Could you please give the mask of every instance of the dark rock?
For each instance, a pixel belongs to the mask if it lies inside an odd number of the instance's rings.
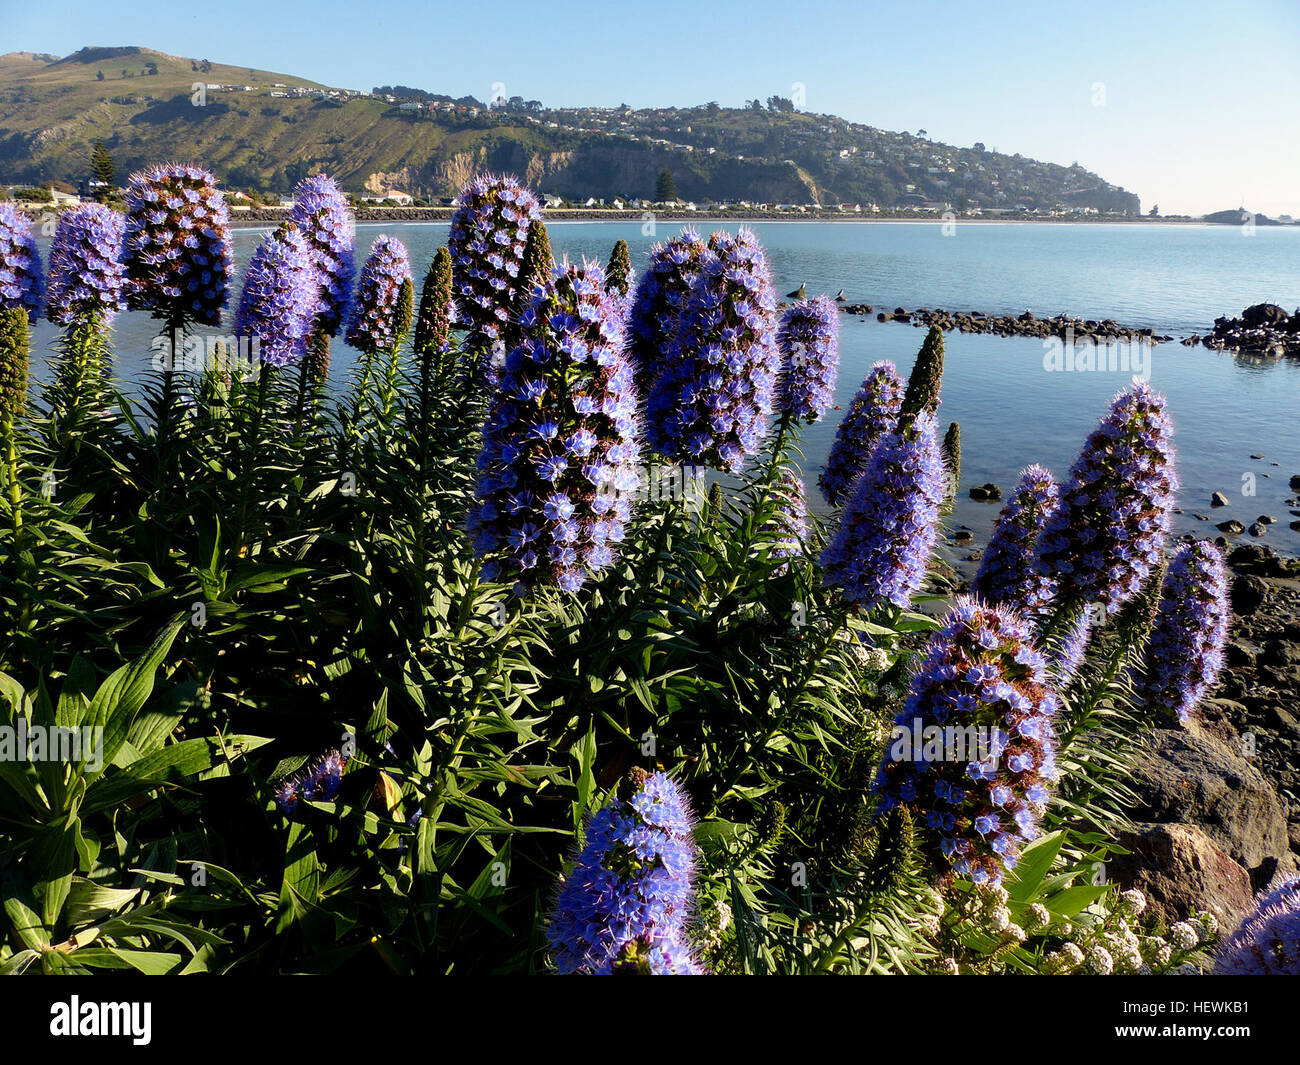
[[[1276,517],[1269,515],[1260,515],[1257,519],[1257,523],[1265,525],[1270,525],[1276,523]]]
[[[1220,523],[1216,527],[1221,531],[1230,535],[1238,535],[1245,531],[1245,526],[1239,521],[1235,519],[1230,519]]]
[[[1253,651],[1241,643],[1233,641],[1229,643],[1225,649],[1225,664],[1229,670],[1252,670],[1255,665],[1255,655]]]
[[[974,486],[969,490],[969,495],[972,500],[986,502],[996,502],[1002,500],[1002,494],[1000,488],[995,484],[991,483],[987,483],[979,486]]]
[[[1212,508],[1224,507],[1229,505],[1229,499],[1222,491],[1217,491],[1212,494],[1210,504]]]
[[[1234,749],[1206,732],[1180,728],[1163,728],[1152,732],[1145,747],[1138,750],[1131,785],[1138,799],[1130,815],[1136,820],[1197,826],[1247,871],[1259,870],[1270,859],[1277,860],[1289,850],[1286,818],[1275,790],[1261,774]]]
[[[1112,857],[1108,869],[1109,875],[1124,888],[1136,887],[1145,893],[1150,903],[1149,912],[1167,924],[1190,917],[1193,911],[1208,911],[1213,913],[1225,934],[1236,927],[1253,906],[1252,884],[1246,870],[1196,826],[1182,824],[1136,824],[1133,830],[1120,833],[1119,842],[1130,854]]]
[[[1257,522],[1250,525],[1248,531],[1252,537],[1261,537],[1267,534],[1267,527],[1264,525]]]
[[[973,541],[973,533],[968,530],[962,529],[956,531],[954,535],[954,540],[959,543]]]
[[[1239,615],[1249,616],[1255,613],[1265,602],[1269,591],[1267,583],[1257,576],[1247,574],[1236,576],[1232,583],[1230,597],[1233,610]]]
[[[1242,313],[1241,318],[1244,323],[1252,328],[1271,327],[1286,324],[1291,316],[1280,306],[1270,303],[1260,303],[1246,308]]]

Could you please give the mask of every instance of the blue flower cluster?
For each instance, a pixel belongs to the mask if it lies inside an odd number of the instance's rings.
[[[853,486],[863,472],[876,441],[896,429],[905,390],[905,385],[892,362],[883,361],[874,364],[838,426],[837,433],[818,483],[823,496],[830,505],[837,506],[849,498]]]
[[[125,269],[122,259],[125,219],[121,213],[99,204],[85,204],[63,215],[59,220],[50,250],[46,314],[50,321],[65,327],[95,324],[107,326],[125,306]]]
[[[35,239],[33,224],[27,215],[8,203],[1,203],[0,208],[0,309],[26,309],[30,322],[35,322],[39,315],[44,293],[44,279],[41,262]]]
[[[128,280],[128,307],[147,311],[171,324],[219,325],[226,302],[232,263],[228,208],[212,174],[201,168],[183,165],[159,165],[132,176],[127,195],[127,217],[124,243]]]
[[[776,301],[766,257],[753,231],[743,228],[735,235],[714,232],[679,320],[675,336],[647,402],[647,433],[652,448],[670,459],[724,468],[736,474],[760,445],[772,410],[780,363],[776,342]]]
[[[397,313],[400,294],[404,284],[414,284],[407,248],[399,240],[381,234],[373,243],[371,253],[363,265],[357,287],[346,338],[350,345],[367,352],[391,352],[400,341]]]
[[[1227,575],[1222,553],[1212,542],[1198,541],[1180,546],[1171,561],[1163,583],[1161,598],[1147,649],[1144,673],[1139,682],[1139,691],[1150,708],[1172,711],[1183,724],[1216,682],[1223,663],[1223,651],[1227,641],[1230,616]]]
[[[945,471],[933,416],[925,412],[878,441],[842,515],[838,532],[823,553],[821,561],[826,584],[840,587],[846,599],[865,612],[886,602],[905,608],[924,580],[931,551],[937,539],[940,508],[944,497]]]
[[[914,810],[932,831],[939,851],[957,873],[979,883],[997,884],[1016,863],[1022,847],[1040,834],[1039,822],[1057,774],[1053,720],[1059,704],[1047,681],[1045,662],[1032,645],[1029,625],[1010,610],[960,596],[943,628],[934,636],[895,723],[898,728],[872,784],[880,815],[901,804]],[[978,736],[974,753],[965,740]],[[954,740],[939,742],[929,737],[944,737]],[[919,750],[914,738],[924,738]]]
[[[452,256],[458,323],[467,329],[466,349],[481,355],[495,355],[503,325],[509,320],[530,223],[542,215],[535,195],[511,176],[479,175],[461,193],[450,226],[448,246]]]
[[[691,288],[699,273],[707,248],[697,231],[689,227],[665,243],[657,243],[651,247],[649,262],[634,291],[628,321],[629,353],[636,372],[639,391],[648,396],[654,383],[658,380],[676,335],[677,322],[686,305]]]
[[[971,594],[986,603],[1007,605],[1027,619],[1036,619],[1049,607],[1055,596],[1055,580],[1035,568],[1035,547],[1045,525],[1058,506],[1059,488],[1050,471],[1041,465],[1031,465],[1023,471],[999,517],[971,587]]]
[[[691,953],[685,926],[692,910],[697,849],[692,837],[693,823],[686,798],[676,783],[664,774],[633,770],[621,794],[595,814],[588,826],[584,845],[559,892],[547,936],[560,974],[643,973],[693,975],[703,971]]]
[[[1059,601],[1076,605],[1099,602],[1112,612],[1135,595],[1158,565],[1169,528],[1177,488],[1171,426],[1164,399],[1143,382],[1139,381],[1116,398],[1109,412],[1089,438],[1071,470],[1071,478],[1040,537],[1036,566],[1040,574],[1057,580]]]
[[[332,178],[318,173],[301,181],[295,189],[295,200],[289,219],[305,237],[312,251],[320,292],[320,301],[315,325],[325,335],[336,336],[344,321],[355,271],[355,230],[354,219],[346,198]]]
[[[557,270],[552,288],[539,287],[522,319],[524,342],[507,356],[503,377],[484,427],[475,504],[468,519],[477,554],[488,557],[483,569],[485,578],[514,580],[521,591],[539,583],[551,583],[570,593],[613,562],[640,483],[637,403],[632,366],[624,354],[620,297],[605,292],[600,263],[571,264],[566,260]]]
[[[276,802],[284,813],[291,814],[300,801],[331,801],[338,793],[348,760],[336,749],[331,749],[309,766],[285,779],[276,786],[275,793]]]
[[[839,311],[833,300],[824,296],[793,303],[785,310],[778,333],[777,340],[784,366],[784,376],[781,389],[780,410],[795,423],[814,424],[832,407],[839,366]]]
[[[267,235],[255,251],[244,277],[241,295],[233,329],[238,337],[257,339],[259,360],[275,367],[284,367],[300,358],[305,351],[320,303],[321,288],[311,246],[291,221]]]
[[[1290,877],[1273,889],[1259,895],[1253,910],[1233,933],[1224,940],[1217,951],[1214,972],[1223,975],[1300,975],[1300,877]]]

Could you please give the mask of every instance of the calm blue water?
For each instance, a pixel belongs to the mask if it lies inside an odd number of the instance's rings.
[[[1207,332],[1215,317],[1263,300],[1300,307],[1300,228],[1259,228],[1249,237],[1236,227],[1121,225],[963,224],[947,237],[938,224],[770,223],[753,226],[767,247],[780,293],[805,283],[810,293],[844,291],[849,300],[891,309],[896,305],[1004,313],[1071,314],[1086,318],[1109,318],[1176,336]],[[1209,515],[1209,494],[1222,489],[1233,504],[1212,514],[1215,522],[1234,516],[1247,525],[1262,513],[1277,517],[1266,540],[1291,553],[1300,552],[1300,534],[1288,528],[1299,516],[1286,508],[1289,476],[1300,473],[1300,364],[1294,361],[1261,363],[1171,343],[1154,347],[1150,367],[1151,382],[1169,397],[1177,432],[1183,508],[1179,530],[1218,535],[1211,524],[1194,520],[1193,511]],[[1128,377],[1123,372],[1046,372],[1042,341],[949,333],[941,420],[962,423],[964,488],[990,480],[1008,489],[1023,466],[1040,461],[1064,477],[1084,438]],[[906,374],[924,335],[917,327],[845,318],[841,326],[842,368],[836,402],[846,405],[873,362],[889,358]],[[661,223],[655,236],[643,235],[640,223],[561,223],[550,226],[556,255],[607,257],[615,240],[626,239],[637,267],[650,244],[679,229]],[[447,225],[358,225],[359,254],[383,231],[406,241],[419,278],[447,234]],[[145,372],[156,325],[145,315],[121,317],[116,330],[119,370],[128,379]],[[807,431],[803,446],[812,483],[833,438],[836,420],[830,417]],[[984,542],[999,508],[963,499],[954,518]],[[264,231],[252,229],[235,234],[236,260],[243,266]],[[332,374],[342,381],[351,363],[350,352],[336,341]],[[41,322],[34,337],[37,352],[50,348],[56,332]],[[1242,495],[1245,475],[1255,474],[1254,496]]]

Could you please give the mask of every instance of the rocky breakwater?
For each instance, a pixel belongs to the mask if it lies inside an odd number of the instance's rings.
[[[1039,317],[1029,309],[1018,315],[993,315],[978,311],[965,312],[942,309],[921,308],[913,310],[901,307],[878,311],[870,304],[844,302],[840,305],[843,313],[865,318],[874,313],[878,322],[898,322],[923,327],[937,326],[946,332],[979,333],[1006,337],[1021,336],[1082,340],[1089,338],[1100,343],[1116,341],[1158,343],[1172,340],[1172,336],[1156,334],[1152,328],[1124,326],[1112,319],[1084,319],[1062,314],[1050,317]]]
[[[1213,349],[1266,358],[1273,358],[1285,356],[1300,357],[1300,308],[1291,314],[1278,304],[1260,303],[1244,309],[1239,317],[1232,318],[1225,316],[1216,319],[1212,331],[1204,336],[1192,336],[1181,341],[1185,345],[1202,344]]]

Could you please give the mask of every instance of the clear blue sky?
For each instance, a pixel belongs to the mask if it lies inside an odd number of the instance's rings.
[[[23,50],[66,54],[84,45],[142,45],[177,54],[295,74],[332,85],[364,89],[389,82],[486,99],[499,81],[508,92],[557,106],[578,104],[685,105],[715,100],[727,106],[805,85],[806,108],[966,146],[975,142],[1064,164],[1076,161],[1171,213],[1198,213],[1237,206],[1300,217],[1300,4],[1295,0],[1186,1],[1098,0],[1074,4],[952,0],[876,3],[863,0],[666,0],[601,3],[550,0],[441,3],[268,0],[135,0],[127,3],[0,0],[0,52]]]

